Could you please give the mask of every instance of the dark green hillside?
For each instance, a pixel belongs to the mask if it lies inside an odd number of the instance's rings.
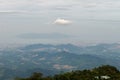
[[[114,67],[109,65],[103,65],[105,66],[101,66],[97,68],[91,69],[93,70],[81,70],[83,71],[78,70],[70,72],[63,73],[52,76],[46,77],[43,76],[42,73],[33,73],[33,75],[27,78],[17,78],[14,80],[120,80],[120,71],[118,70],[116,70],[118,69]]]

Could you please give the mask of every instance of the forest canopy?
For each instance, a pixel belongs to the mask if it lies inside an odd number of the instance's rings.
[[[15,78],[15,80],[120,80],[120,73],[119,69],[118,71],[116,67],[108,65],[104,65],[90,70],[79,70],[68,72],[57,74],[53,76],[43,76],[43,74],[41,73],[36,72],[31,75],[30,77],[24,78]]]

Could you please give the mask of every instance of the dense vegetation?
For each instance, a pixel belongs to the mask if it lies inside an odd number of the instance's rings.
[[[14,80],[120,80],[120,71],[115,68],[115,67],[108,65],[103,65],[105,66],[101,66],[97,68],[95,68],[91,70],[81,70],[83,71],[78,70],[64,73],[59,74],[52,76],[48,76],[46,77],[41,74],[43,73],[33,73],[32,76],[31,76],[27,78],[17,78]]]

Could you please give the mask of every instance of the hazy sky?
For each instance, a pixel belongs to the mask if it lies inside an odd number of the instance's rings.
[[[68,43],[73,42],[77,43],[82,42],[119,42],[120,40],[120,0],[0,0],[0,43],[27,43],[55,43]],[[66,24],[61,24],[61,21],[66,21],[68,22],[67,26]]]

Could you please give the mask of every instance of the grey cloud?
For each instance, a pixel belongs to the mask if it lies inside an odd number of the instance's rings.
[[[64,7],[52,7],[54,8],[50,8],[54,10],[58,10],[65,11],[70,10],[70,8]]]
[[[24,13],[28,13],[28,11],[20,10],[16,11],[18,10],[2,10],[4,11],[0,11],[0,14],[19,14],[22,13],[20,14]]]
[[[54,0],[3,0],[5,1],[1,0],[0,0],[1,4],[0,2],[0,11],[5,10],[18,10],[16,11],[23,10],[27,10],[27,11],[31,10],[31,12],[35,10],[34,9],[38,10],[39,12],[41,9],[41,7],[44,8],[56,7],[52,9],[61,10],[66,10],[71,9],[71,4],[72,6],[76,6],[76,5],[80,7],[87,8],[92,8],[97,7],[101,8],[102,7],[107,8],[111,8],[111,7],[113,8],[120,7],[120,1],[118,0],[117,1],[111,0],[78,0],[80,1],[76,0],[72,1],[74,0],[65,0],[67,1],[63,0],[56,0],[58,1]]]

